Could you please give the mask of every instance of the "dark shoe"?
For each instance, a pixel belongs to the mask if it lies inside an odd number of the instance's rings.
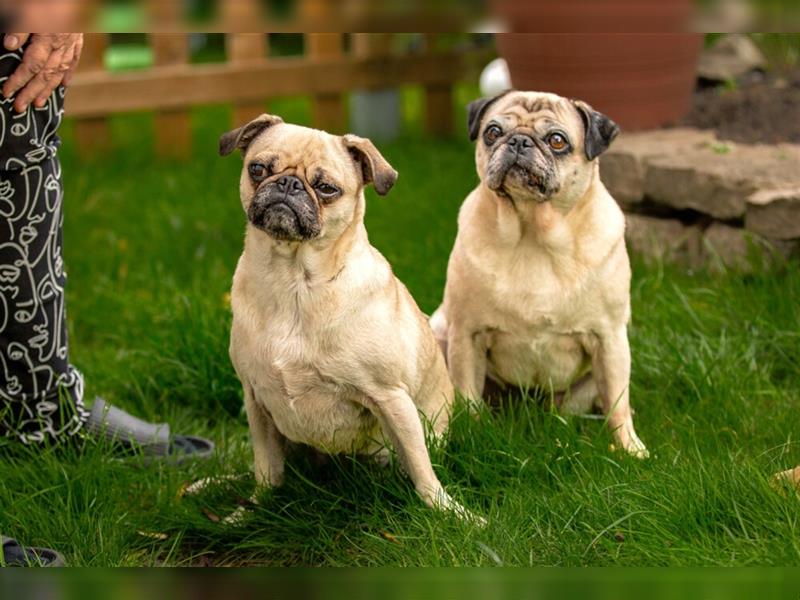
[[[15,539],[0,536],[0,542],[2,542],[2,548],[3,556],[2,565],[9,567],[62,567],[66,566],[66,562],[62,556],[54,550],[44,548],[22,547]]]
[[[96,398],[85,428],[86,432],[97,437],[102,437],[131,449],[141,449],[142,454],[155,459],[165,459],[179,464],[189,459],[207,459],[212,455],[215,445],[209,440],[195,436],[171,435],[169,425],[165,423],[153,424],[133,416],[126,412],[109,404],[101,398]]]

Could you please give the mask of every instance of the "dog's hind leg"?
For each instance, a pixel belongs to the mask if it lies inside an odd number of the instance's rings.
[[[441,349],[446,362],[447,356],[448,322],[442,305],[440,306],[429,319],[429,324],[434,334],[434,336]]]
[[[601,406],[601,400],[597,384],[592,375],[588,373],[578,380],[566,391],[556,396],[556,402],[560,413],[566,415],[583,415],[588,413],[596,406]]]

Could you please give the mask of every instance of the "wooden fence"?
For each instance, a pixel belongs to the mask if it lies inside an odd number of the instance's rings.
[[[352,34],[347,52],[342,33],[304,34],[304,54],[296,57],[270,57],[268,35],[255,33],[226,33],[226,63],[189,64],[189,36],[182,34],[150,34],[148,38],[153,51],[154,63],[151,68],[112,74],[104,69],[103,57],[108,43],[108,34],[87,34],[81,68],[68,92],[66,114],[76,119],[76,133],[81,151],[86,155],[102,152],[109,144],[108,116],[115,113],[146,110],[155,112],[156,152],[163,157],[187,157],[191,149],[191,132],[188,108],[195,105],[213,103],[233,103],[233,123],[240,124],[265,111],[268,99],[309,94],[312,100],[312,117],[314,126],[334,132],[346,130],[344,94],[351,91],[392,88],[405,84],[417,84],[424,87],[425,130],[434,135],[448,135],[452,133],[454,103],[453,88],[456,82],[468,76],[477,77],[478,70],[488,58],[486,50],[437,50],[436,34],[426,34],[421,48],[399,54],[393,51],[392,34]]]

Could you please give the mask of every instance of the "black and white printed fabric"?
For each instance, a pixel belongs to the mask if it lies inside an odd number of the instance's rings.
[[[88,417],[83,401],[83,377],[69,364],[64,289],[66,279],[62,252],[63,192],[60,164],[57,157],[58,140],[57,131],[63,112],[64,87],[59,87],[42,109],[29,108],[25,113],[16,114],[11,101],[0,94],[0,434],[15,437],[28,444],[75,434],[80,430]],[[6,52],[0,44],[0,87],[22,60],[22,51]]]

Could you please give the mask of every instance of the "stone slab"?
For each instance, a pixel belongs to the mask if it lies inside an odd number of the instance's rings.
[[[676,149],[685,150],[705,147],[717,140],[712,132],[689,128],[675,128],[643,132],[627,133],[623,132],[613,143],[611,147],[600,159],[600,171],[601,179],[618,202],[624,206],[637,204],[644,199],[644,186],[648,161],[675,153]]]
[[[698,62],[697,73],[700,78],[708,80],[721,82],[735,80],[751,71],[758,69],[766,69],[768,65],[766,58],[755,43],[746,34],[725,34],[713,46],[703,51]]]
[[[626,214],[626,240],[629,252],[643,256],[647,261],[661,261],[681,264],[692,268],[707,267],[712,271],[731,269],[748,272],[768,264],[779,257],[790,258],[797,255],[800,250],[800,240],[789,240],[768,239],[745,229],[715,222],[705,228],[695,224],[688,225],[676,219],[662,218],[638,214]]]
[[[684,225],[681,221],[673,219],[665,219],[636,214],[627,214],[626,219],[626,231],[625,235],[628,248],[631,252],[644,256],[646,260],[652,260],[668,262],[678,262],[695,267],[702,265],[702,233],[699,227]]]
[[[703,232],[703,250],[704,262],[713,270],[721,270],[725,268],[732,268],[744,271],[748,271],[758,264],[759,259],[770,259],[777,250],[768,241],[755,234],[740,227],[733,227],[720,223],[713,223]]]
[[[800,239],[800,185],[799,187],[776,190],[763,190],[749,196],[745,223],[746,228],[763,236],[781,240]]]
[[[687,128],[643,132],[623,133],[600,160],[601,177],[611,193],[625,209],[646,200],[670,209],[690,209],[719,220],[739,220],[744,218],[754,197],[766,190],[800,189],[800,144],[740,144],[718,141],[712,132]],[[765,208],[754,209],[750,222],[763,224]],[[769,237],[779,237],[791,234],[783,231]],[[780,210],[793,212],[794,208],[784,208]]]

